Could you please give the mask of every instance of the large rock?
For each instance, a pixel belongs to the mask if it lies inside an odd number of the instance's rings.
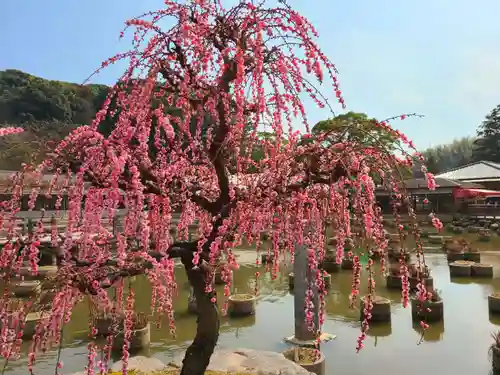
[[[129,358],[128,363],[127,370],[140,370],[141,372],[146,374],[154,372],[163,370],[167,367],[162,361],[156,358],[152,358],[141,356],[137,356]],[[112,372],[121,372],[123,364],[122,361],[117,361],[119,362],[114,363],[111,369]]]
[[[212,371],[243,373],[247,374],[264,375],[314,375],[293,362],[288,360],[280,353],[247,349],[233,349],[231,350],[216,350],[212,356],[208,369]],[[181,368],[183,356],[178,357],[171,365]]]
[[[143,356],[136,356],[129,358],[127,368],[130,372],[130,370],[135,370],[136,373],[139,372],[142,374],[150,374],[164,370],[168,367],[160,360],[156,358],[152,358]],[[110,370],[110,375],[116,375],[121,374],[123,362],[121,360],[114,363]],[[86,371],[79,371],[70,375],[86,375],[89,373]]]

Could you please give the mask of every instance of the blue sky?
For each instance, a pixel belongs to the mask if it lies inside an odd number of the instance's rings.
[[[403,113],[416,112],[426,116],[422,119],[404,120],[393,124],[408,135],[421,149],[457,138],[474,134],[477,126],[491,109],[500,103],[500,1],[496,0],[352,0],[348,1],[322,0],[287,0],[290,4],[313,22],[320,33],[319,44],[340,71],[340,82],[349,110],[363,112],[380,119]],[[0,16],[0,70],[9,68],[22,70],[45,78],[82,83],[107,57],[130,47],[125,41],[118,41],[118,35],[126,19],[162,6],[162,0],[2,0]],[[110,84],[122,73],[123,66],[110,67],[92,81]],[[307,109],[312,123],[329,116],[310,105]]]

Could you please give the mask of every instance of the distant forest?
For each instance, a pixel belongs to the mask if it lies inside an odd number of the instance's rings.
[[[463,137],[465,138],[457,139],[448,144],[441,145],[421,151],[425,157],[427,166],[430,171],[435,173],[443,172],[447,170],[463,166],[477,160],[474,157],[474,146],[476,139],[475,137]]]
[[[23,127],[26,132],[13,136],[0,138],[0,169],[15,170],[19,169],[23,163],[37,163],[43,160],[48,152],[75,127],[90,124],[96,113],[101,107],[110,90],[110,86],[94,84],[83,85],[40,78],[18,70],[0,71],[0,126],[13,125]],[[500,106],[496,106],[485,118],[478,128],[476,137],[468,137],[422,151],[425,157],[428,168],[434,174],[480,160],[500,161]],[[370,120],[363,114],[350,113],[338,117],[333,123],[345,121],[363,116],[364,124]],[[113,123],[113,119],[107,118],[101,126],[101,131],[109,131]],[[316,126],[317,130],[333,120],[319,122]],[[263,151],[256,150],[255,160],[263,157]],[[262,132],[262,137],[268,136]]]
[[[13,125],[23,127],[26,131],[18,135],[0,139],[0,169],[15,170],[21,167],[22,163],[35,163],[41,161],[57,142],[65,137],[71,130],[80,125],[89,124],[102,105],[110,89],[108,86],[92,84],[84,85],[43,79],[17,70],[0,71],[0,125]]]

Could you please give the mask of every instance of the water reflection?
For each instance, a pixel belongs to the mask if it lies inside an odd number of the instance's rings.
[[[435,374],[487,374],[491,368],[487,358],[487,351],[491,341],[490,334],[500,326],[500,316],[489,316],[486,297],[493,292],[500,292],[500,279],[477,280],[467,279],[450,280],[448,265],[443,253],[426,257],[432,269],[435,286],[442,291],[444,303],[444,321],[431,324],[419,346],[422,331],[417,322],[412,323],[410,307],[406,309],[401,306],[401,292],[385,289],[385,279],[376,266],[374,275],[378,295],[391,299],[392,324],[372,324],[368,332],[365,347],[360,354],[356,354],[355,347],[360,328],[358,302],[353,309],[349,308],[349,298],[352,282],[352,275],[349,270],[332,275],[332,286],[326,298],[324,331],[338,336],[331,342],[321,346],[329,362],[329,372],[350,375],[399,373],[403,367],[406,375]],[[234,273],[232,292],[252,293],[257,285],[259,292],[255,316],[240,318],[222,317],[219,347],[247,347],[266,350],[281,351],[286,347],[282,340],[293,333],[293,296],[288,291],[288,273],[291,265],[284,263],[274,279],[265,267],[243,266]],[[170,335],[168,321],[163,319],[160,326],[153,325],[151,331],[151,346],[145,354],[157,357],[167,362],[188,346],[194,336],[196,317],[186,311],[189,290],[184,270],[179,267],[174,273],[179,286],[174,300],[176,335]],[[65,365],[64,373],[68,374],[82,370],[87,362],[88,326],[89,307],[84,300],[74,309],[71,320],[64,330],[64,349],[62,354]],[[147,279],[139,277],[131,285],[136,291],[136,304],[141,311],[150,312],[151,292]],[[54,374],[55,352],[50,352],[38,359],[35,369],[37,375]],[[6,370],[12,374],[26,374],[26,355],[29,350],[29,343],[24,343],[22,349],[24,355],[20,360],[10,363]],[[500,267],[500,256],[484,256],[483,261]],[[361,296],[367,292],[367,274],[363,271],[361,289]],[[223,304],[223,286],[216,286]],[[262,274],[257,281],[255,276],[257,270]]]
[[[369,329],[367,333],[368,336],[373,337],[386,337],[391,335],[392,333],[392,323],[371,323]]]
[[[499,314],[495,314],[489,313],[489,319],[490,323],[496,326],[500,326],[500,316]]]
[[[468,278],[454,277],[450,277],[450,282],[454,284],[468,285],[471,284],[492,285],[494,283],[494,279],[482,278]]]
[[[373,343],[373,347],[377,347],[382,343],[384,338],[389,337],[392,333],[392,323],[372,323],[367,333],[368,339],[365,345],[371,345],[368,343]]]
[[[435,322],[431,324],[428,328],[424,330],[421,326],[419,322],[413,322],[413,330],[417,333],[418,337],[423,339],[423,341],[428,342],[433,342],[442,341],[445,329],[444,319],[443,321]],[[423,333],[423,338],[422,336]]]

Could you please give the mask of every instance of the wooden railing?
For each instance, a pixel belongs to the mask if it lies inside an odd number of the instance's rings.
[[[50,213],[42,219],[40,217],[40,213],[35,211],[31,211],[27,212],[20,212],[18,217],[15,221],[15,225],[17,233],[27,234],[31,230],[36,230],[40,219],[41,219],[45,234],[50,234],[52,229],[52,218]],[[126,214],[124,210],[121,210],[116,213],[115,219],[111,222],[107,222],[109,221],[103,218],[103,226],[111,232],[122,232],[124,229],[124,218]],[[67,225],[67,217],[66,212],[62,211],[55,219],[56,220],[55,224],[57,227],[59,233],[63,233]],[[172,234],[177,232],[177,227],[180,217],[175,212],[172,216],[171,224]],[[198,221],[196,221],[188,226],[188,239],[195,234],[199,227]],[[4,223],[4,228],[0,228],[0,242],[6,235],[6,228]]]

